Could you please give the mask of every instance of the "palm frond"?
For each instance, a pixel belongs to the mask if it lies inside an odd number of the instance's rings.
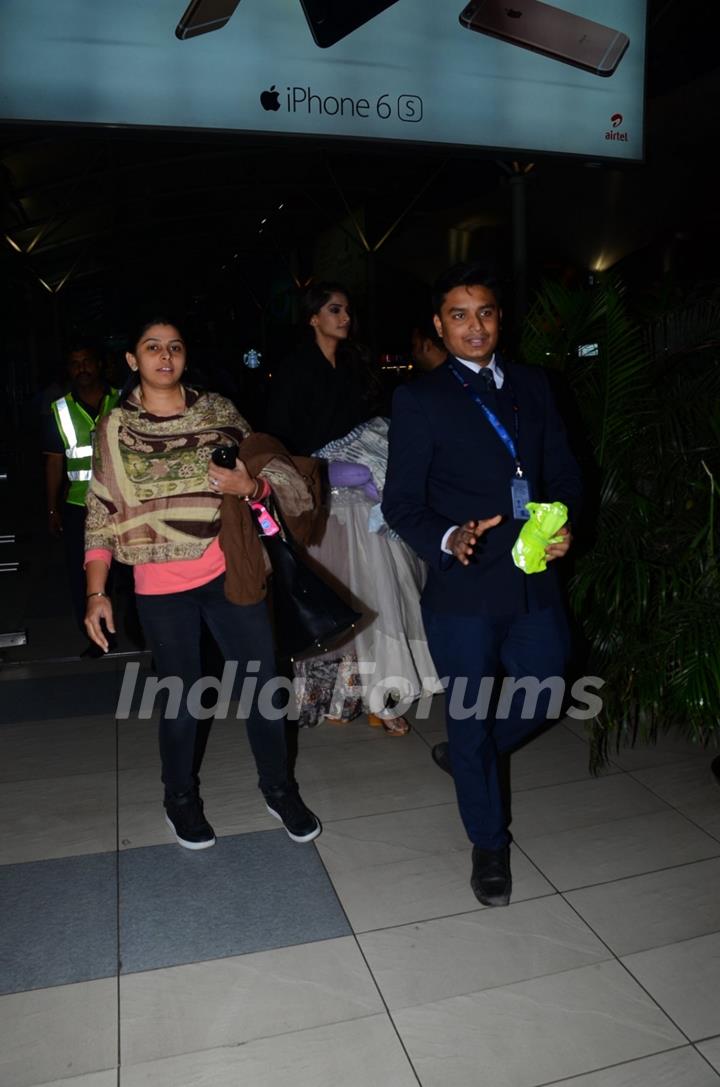
[[[522,345],[525,361],[561,370],[574,393],[599,471],[598,508],[591,546],[579,555],[569,586],[571,607],[589,643],[589,670],[605,679],[603,710],[591,727],[593,765],[600,765],[614,744],[653,738],[671,726],[703,745],[720,737],[720,580],[717,567],[720,464],[720,303],[717,298],[694,299],[641,325],[632,315],[624,286],[610,275],[591,291],[544,283],[530,313]],[[578,350],[581,344],[598,344],[597,355],[582,355]]]

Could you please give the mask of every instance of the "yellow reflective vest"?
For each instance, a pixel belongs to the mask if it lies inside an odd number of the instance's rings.
[[[91,473],[93,448],[92,443],[96,421],[69,393],[52,403],[51,408],[60,434],[64,443],[69,489],[66,500],[70,504],[84,506]],[[109,413],[118,403],[119,393],[117,389],[111,388],[101,402],[97,417],[98,420]]]

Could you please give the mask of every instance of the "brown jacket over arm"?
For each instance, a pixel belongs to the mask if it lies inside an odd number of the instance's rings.
[[[273,496],[294,539],[304,546],[316,539],[322,527],[322,464],[314,458],[291,456],[277,439],[263,433],[251,433],[239,446],[239,456],[253,476],[261,475],[272,487]],[[221,506],[221,525],[219,541],[226,559],[225,595],[233,603],[244,605],[257,603],[266,597],[269,567],[249,504],[233,495],[224,495]]]

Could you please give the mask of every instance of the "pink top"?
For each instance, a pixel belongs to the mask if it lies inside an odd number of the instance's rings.
[[[202,555],[195,559],[156,563],[139,564],[133,567],[135,592],[142,595],[158,595],[186,591],[204,585],[224,573],[226,569],[225,559],[219,543],[219,538],[215,537]],[[85,552],[85,566],[90,561],[101,560],[109,567],[112,560],[112,553],[109,549],[97,548]],[[260,479],[262,485],[257,500],[265,499],[271,490],[266,480]]]
[[[142,595],[156,595],[186,591],[203,585],[224,573],[226,568],[225,559],[216,536],[199,558],[187,560],[178,560],[162,563],[151,563],[139,564],[133,567],[135,592]],[[85,564],[94,560],[102,560],[110,567],[112,552],[108,549],[94,549],[85,552]]]

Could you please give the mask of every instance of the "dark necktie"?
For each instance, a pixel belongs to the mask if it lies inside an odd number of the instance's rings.
[[[483,394],[495,392],[496,387],[493,373],[489,366],[486,366],[481,368],[477,375],[479,385],[480,389]]]
[[[498,391],[496,386],[493,372],[488,364],[481,368],[479,372],[475,375],[476,382],[475,386],[478,390],[485,405],[495,414],[499,416],[500,404],[498,397]]]

